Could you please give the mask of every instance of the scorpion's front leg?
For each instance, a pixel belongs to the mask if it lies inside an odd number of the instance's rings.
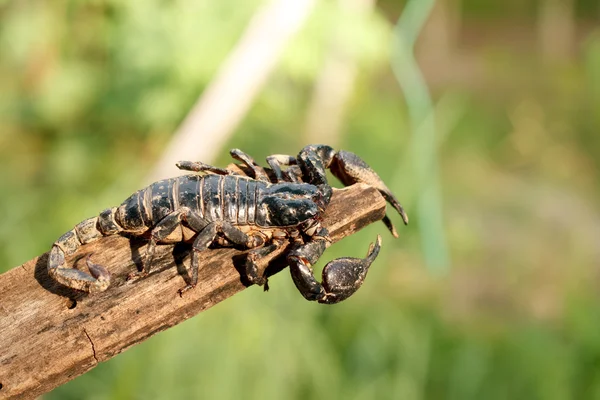
[[[367,255],[365,259],[353,258],[341,258],[333,260],[326,265],[322,274],[322,284],[315,279],[312,267],[323,253],[327,246],[327,232],[324,228],[318,235],[313,236],[313,240],[297,247],[291,251],[287,258],[290,268],[291,275],[299,291],[308,300],[326,304],[333,304],[341,301],[349,297],[360,288],[363,282],[370,266],[379,253],[382,238],[378,235],[376,243],[371,245]]]
[[[230,155],[235,159],[242,162],[253,171],[254,177],[257,180],[268,182],[271,182],[266,172],[251,156],[239,149],[235,149],[230,150]]]
[[[288,155],[278,154],[274,154],[276,155],[271,155],[266,158],[267,162],[276,176],[278,182],[286,182],[284,181],[294,182],[298,183],[302,181],[301,178],[302,173],[299,166],[297,164],[296,158]],[[282,166],[288,167],[285,171],[282,170]]]
[[[200,162],[184,161],[180,161],[176,163],[177,167],[182,170],[196,172],[206,172],[219,175],[234,175],[237,173],[234,171],[230,171],[230,170],[217,167],[207,164]]]
[[[294,157],[287,155],[272,155],[267,157],[267,161],[275,177],[275,183],[288,182],[294,182],[298,183],[302,182],[302,173]],[[235,160],[241,161],[249,168],[253,171],[254,178],[262,181],[271,182],[271,180],[263,167],[257,164],[255,160],[246,153],[238,149],[233,149],[229,152]],[[282,166],[286,166],[288,170],[282,171]]]

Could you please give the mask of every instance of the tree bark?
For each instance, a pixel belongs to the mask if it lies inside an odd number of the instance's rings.
[[[82,247],[69,262],[81,267],[87,254],[93,253],[94,262],[104,265],[112,272],[112,283],[107,291],[94,295],[89,295],[71,290],[53,281],[47,274],[47,253],[0,275],[0,398],[34,398],[78,376],[136,344],[199,313],[247,287],[243,272],[244,251],[228,248],[210,250],[201,254],[201,267],[198,286],[179,297],[178,290],[186,285],[183,278],[189,261],[190,246],[182,244],[158,246],[151,274],[144,278],[133,282],[126,281],[127,274],[141,267],[146,245],[144,240],[116,235],[106,237]],[[337,241],[382,218],[385,212],[385,201],[376,190],[364,185],[354,185],[346,189],[336,190],[323,222],[330,231],[333,240]],[[285,246],[262,263],[269,276],[285,268]]]

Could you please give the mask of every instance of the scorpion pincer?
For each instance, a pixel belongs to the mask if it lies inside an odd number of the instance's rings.
[[[356,183],[365,183],[377,189],[396,210],[407,225],[409,219],[398,201],[375,172],[355,154],[344,151],[337,152],[327,145],[308,145],[296,157],[285,155],[273,155],[266,158],[275,176],[272,182],[265,170],[248,155],[237,149],[230,150],[232,157],[244,163],[252,172],[252,176],[242,175],[233,170],[219,168],[199,162],[182,161],[176,164],[180,169],[203,174],[185,175],[156,182],[132,195],[119,206],[104,210],[98,216],[84,220],[59,238],[53,245],[48,262],[48,274],[58,282],[73,289],[94,293],[106,290],[110,284],[110,273],[106,268],[91,261],[89,255],[86,260],[89,273],[67,266],[66,258],[76,253],[80,246],[106,236],[123,233],[135,236],[151,234],[141,276],[149,273],[157,244],[194,240],[189,282],[180,292],[190,289],[197,285],[199,266],[198,255],[212,244],[236,246],[249,249],[245,264],[246,277],[252,283],[265,286],[268,280],[258,272],[257,261],[279,248],[288,239],[294,244],[287,258],[293,280],[299,291],[306,299],[328,304],[336,303],[349,297],[362,285],[370,266],[379,253],[381,242],[379,234],[365,258],[339,258],[328,263],[323,270],[321,284],[314,277],[312,267],[331,243],[327,229],[322,226],[321,219],[330,201],[332,189],[327,181],[326,168],[347,186]],[[383,221],[396,238],[397,233],[387,214]]]

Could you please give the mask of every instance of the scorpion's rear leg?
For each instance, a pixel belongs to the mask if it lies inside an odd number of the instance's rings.
[[[234,175],[236,172],[221,168],[220,168],[206,164],[201,162],[183,161],[176,162],[177,167],[182,170],[196,172],[208,172],[219,175]]]
[[[215,221],[207,224],[199,233],[193,244],[193,250],[191,266],[191,275],[190,282],[178,292],[181,294],[188,290],[193,288],[197,285],[199,268],[199,253],[205,250],[217,239],[219,234],[223,234],[228,241],[244,248],[253,248],[264,244],[264,237],[253,235],[248,235],[229,223],[221,221]]]
[[[298,162],[307,178],[308,182],[315,184],[320,184],[327,183],[325,168],[329,168],[334,176],[336,176],[346,187],[358,183],[365,183],[377,189],[383,196],[397,211],[401,216],[406,225],[408,222],[408,216],[394,195],[381,179],[376,172],[372,170],[370,166],[354,153],[343,151],[335,152],[330,146],[324,145],[310,145],[303,148],[298,156]],[[387,214],[382,220],[394,236],[397,237],[397,232]]]
[[[378,235],[376,243],[371,245],[366,258],[341,258],[333,260],[326,265],[322,274],[322,284],[315,279],[312,266],[323,253],[326,247],[326,241],[317,239],[295,248],[287,257],[292,277],[298,289],[306,299],[326,304],[333,304],[341,301],[349,297],[359,289],[363,282],[370,266],[379,253],[382,238]]]
[[[151,232],[151,237],[146,250],[146,258],[143,265],[143,270],[139,272],[135,272],[128,275],[128,280],[137,277],[147,275],[150,271],[155,253],[157,243],[163,241],[184,221],[193,231],[198,232],[203,231],[209,223],[199,215],[186,207],[183,207],[178,210],[173,212],[165,217],[157,223]]]
[[[230,242],[251,247],[257,245],[255,237],[250,237],[228,223],[218,222],[209,222],[185,206],[168,215],[155,225],[151,232],[151,238],[147,247],[146,256],[142,271],[133,273],[128,276],[128,280],[140,276],[144,276],[148,274],[152,265],[156,247],[159,242],[164,241],[184,222],[191,229],[198,234],[193,244],[193,249],[190,281],[186,287],[179,292],[182,292],[192,288],[197,284],[199,266],[198,253],[207,249],[210,244],[217,238],[218,233],[222,233]]]
[[[256,162],[251,156],[244,152],[239,149],[232,149],[229,154],[235,159],[242,162],[249,167],[253,171],[255,179],[267,182],[271,182],[265,170],[258,164]]]

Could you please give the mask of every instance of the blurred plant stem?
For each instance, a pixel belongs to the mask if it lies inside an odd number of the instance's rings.
[[[410,154],[412,167],[417,188],[417,218],[425,263],[430,271],[440,275],[447,272],[450,264],[443,224],[441,198],[438,176],[436,129],[434,118],[434,107],[424,78],[414,57],[414,48],[417,37],[434,6],[436,0],[411,0],[407,4],[394,29],[392,58],[391,59],[393,71],[403,91],[408,109],[410,123],[413,133],[411,140]]]
[[[410,143],[410,155],[417,195],[416,205],[420,239],[426,266],[432,272],[438,275],[446,273],[449,267],[449,258],[447,252],[442,220],[441,199],[437,173],[435,114],[433,104],[424,78],[415,59],[414,52],[415,42],[435,4],[435,0],[409,0],[394,29],[391,60],[393,71],[403,91],[408,109],[410,126],[413,132]],[[432,343],[432,324],[426,320],[419,325],[421,332],[416,358],[414,388],[414,399],[425,398]]]
[[[174,135],[163,155],[152,172],[147,177],[147,183],[177,174],[175,162],[183,159],[190,160],[200,160],[206,163],[213,162],[213,156],[223,145],[247,112],[273,70],[282,52],[291,38],[296,34],[305,21],[314,5],[315,0],[273,0],[257,11],[237,44],[223,64],[217,75],[199,99]]]
[[[338,21],[338,27],[334,25],[329,50],[329,54],[316,80],[311,100],[308,107],[306,125],[304,129],[305,143],[325,143],[335,147],[339,145],[340,135],[345,117],[345,109],[354,89],[357,72],[357,64],[356,55],[353,49],[349,49],[348,42],[344,37],[345,32]],[[375,0],[338,0],[338,5],[342,13],[368,14],[372,12],[375,6]]]
[[[563,61],[571,57],[574,48],[573,44],[576,33],[576,22],[574,19],[574,5],[572,0],[545,0],[540,3],[537,24],[541,53],[548,58],[555,61]]]

